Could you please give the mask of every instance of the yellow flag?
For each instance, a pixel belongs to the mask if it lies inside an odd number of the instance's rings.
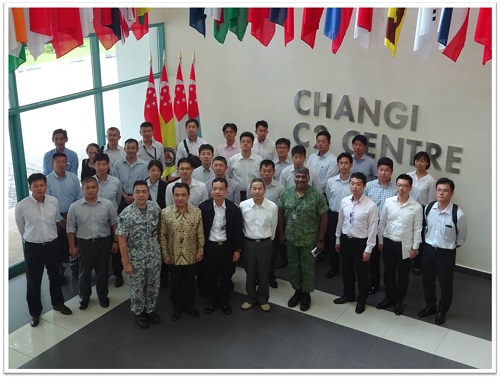
[[[399,37],[402,27],[404,19],[406,14],[407,8],[389,8],[385,40],[384,39],[384,44],[391,50],[393,57],[396,55],[396,50]]]

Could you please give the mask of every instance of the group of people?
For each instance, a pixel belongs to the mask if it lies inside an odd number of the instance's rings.
[[[176,171],[167,176],[163,146],[153,138],[153,125],[147,121],[140,125],[141,141],[131,138],[120,147],[120,130],[112,127],[107,130],[105,146],[89,143],[79,180],[77,154],[65,147],[68,138],[65,130],[55,129],[52,139],[56,148],[44,154],[43,173],[32,174],[27,180],[32,194],[16,206],[16,223],[25,243],[27,298],[32,327],[38,325],[41,311],[40,288],[43,271],[47,267],[53,309],[71,315],[62,297],[60,276],[64,273],[64,262],[69,260],[73,274],[79,278],[80,311],[88,308],[90,300],[92,271],[96,273],[96,291],[101,307],[109,307],[108,278],[110,264],[117,288],[123,285],[123,272],[130,276],[131,309],[140,328],[162,322],[155,309],[160,287],[170,286],[171,320],[176,322],[184,311],[194,318],[201,318],[195,302],[197,288],[208,301],[204,313],[210,315],[219,307],[226,316],[232,313],[230,295],[234,287],[232,279],[237,264],[246,270],[246,300],[241,306],[242,311],[257,307],[266,312],[270,311],[270,287],[277,288],[275,270],[287,266],[294,293],[287,303],[290,308],[300,305],[300,311],[309,311],[315,279],[315,263],[318,255],[328,258],[329,268],[325,278],[330,280],[342,272],[344,292],[334,303],[356,302],[355,313],[363,314],[367,297],[380,290],[380,256],[384,265],[385,299],[377,305],[378,310],[393,306],[395,314],[401,315],[413,262],[413,274],[422,274],[425,308],[418,313],[419,318],[436,314],[435,324],[443,324],[452,301],[456,249],[465,242],[467,230],[465,214],[451,201],[455,185],[449,178],[433,179],[428,172],[431,157],[424,151],[416,153],[414,160],[416,170],[393,179],[393,161],[385,156],[376,161],[366,154],[368,139],[360,134],[352,139],[353,153],[344,152],[336,156],[330,151],[331,136],[325,129],[316,134],[316,152],[306,160],[306,149],[299,144],[291,148],[290,140],[280,137],[275,143],[268,139],[268,123],[263,120],[256,122],[255,133],[244,131],[239,136],[235,123],[226,123],[222,129],[225,142],[214,147],[198,136],[199,122],[192,118],[185,123],[187,138],[179,143],[175,157]],[[436,277],[441,290],[439,303],[436,296]]]

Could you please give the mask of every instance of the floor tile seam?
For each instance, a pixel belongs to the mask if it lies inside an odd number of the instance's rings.
[[[9,350],[11,350],[21,354],[26,357],[27,357],[31,360],[32,360],[37,357],[32,357],[19,350],[14,348],[10,346],[9,345]]]

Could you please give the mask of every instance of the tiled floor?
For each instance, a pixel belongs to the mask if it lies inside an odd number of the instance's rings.
[[[408,372],[451,370],[455,372],[490,372],[496,361],[492,358],[491,281],[457,273],[455,280],[455,300],[444,326],[436,326],[431,319],[420,320],[415,315],[422,306],[420,277],[412,276],[404,314],[398,317],[391,311],[374,309],[373,305],[383,298],[383,292],[370,297],[366,312],[360,315],[355,314],[353,304],[335,305],[331,301],[342,293],[341,277],[330,280],[323,279],[327,267],[325,262],[317,262],[317,290],[313,293],[311,309],[304,314],[297,309],[289,309],[286,304],[293,291],[288,282],[286,269],[277,270],[279,287],[271,290],[272,311],[266,314],[257,307],[242,312],[239,307],[244,300],[244,271],[238,268],[234,277],[235,291],[232,297],[233,315],[227,316],[218,311],[197,321],[185,314],[175,323],[170,320],[171,305],[168,299],[169,289],[161,289],[157,311],[163,319],[162,324],[143,330],[135,325],[128,298],[128,285],[116,289],[110,284],[111,308],[101,309],[94,295],[87,311],[79,311],[76,280],[63,287],[67,305],[75,311],[72,316],[64,316],[51,310],[43,314],[41,324],[35,328],[30,327],[25,300],[25,279],[23,275],[9,281],[9,369],[32,371],[27,369],[43,369],[42,372],[58,372],[62,369],[96,369],[89,371],[115,370],[159,372],[214,370],[224,372],[246,370],[253,372],[269,369],[302,371],[368,372],[376,368],[378,372],[400,370]],[[202,312],[206,304],[204,299],[197,297],[198,309]],[[44,291],[44,308],[51,309],[47,299],[47,291]]]

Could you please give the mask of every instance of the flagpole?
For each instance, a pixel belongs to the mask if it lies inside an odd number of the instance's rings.
[[[150,51],[149,58],[149,64],[152,65],[152,55]]]

